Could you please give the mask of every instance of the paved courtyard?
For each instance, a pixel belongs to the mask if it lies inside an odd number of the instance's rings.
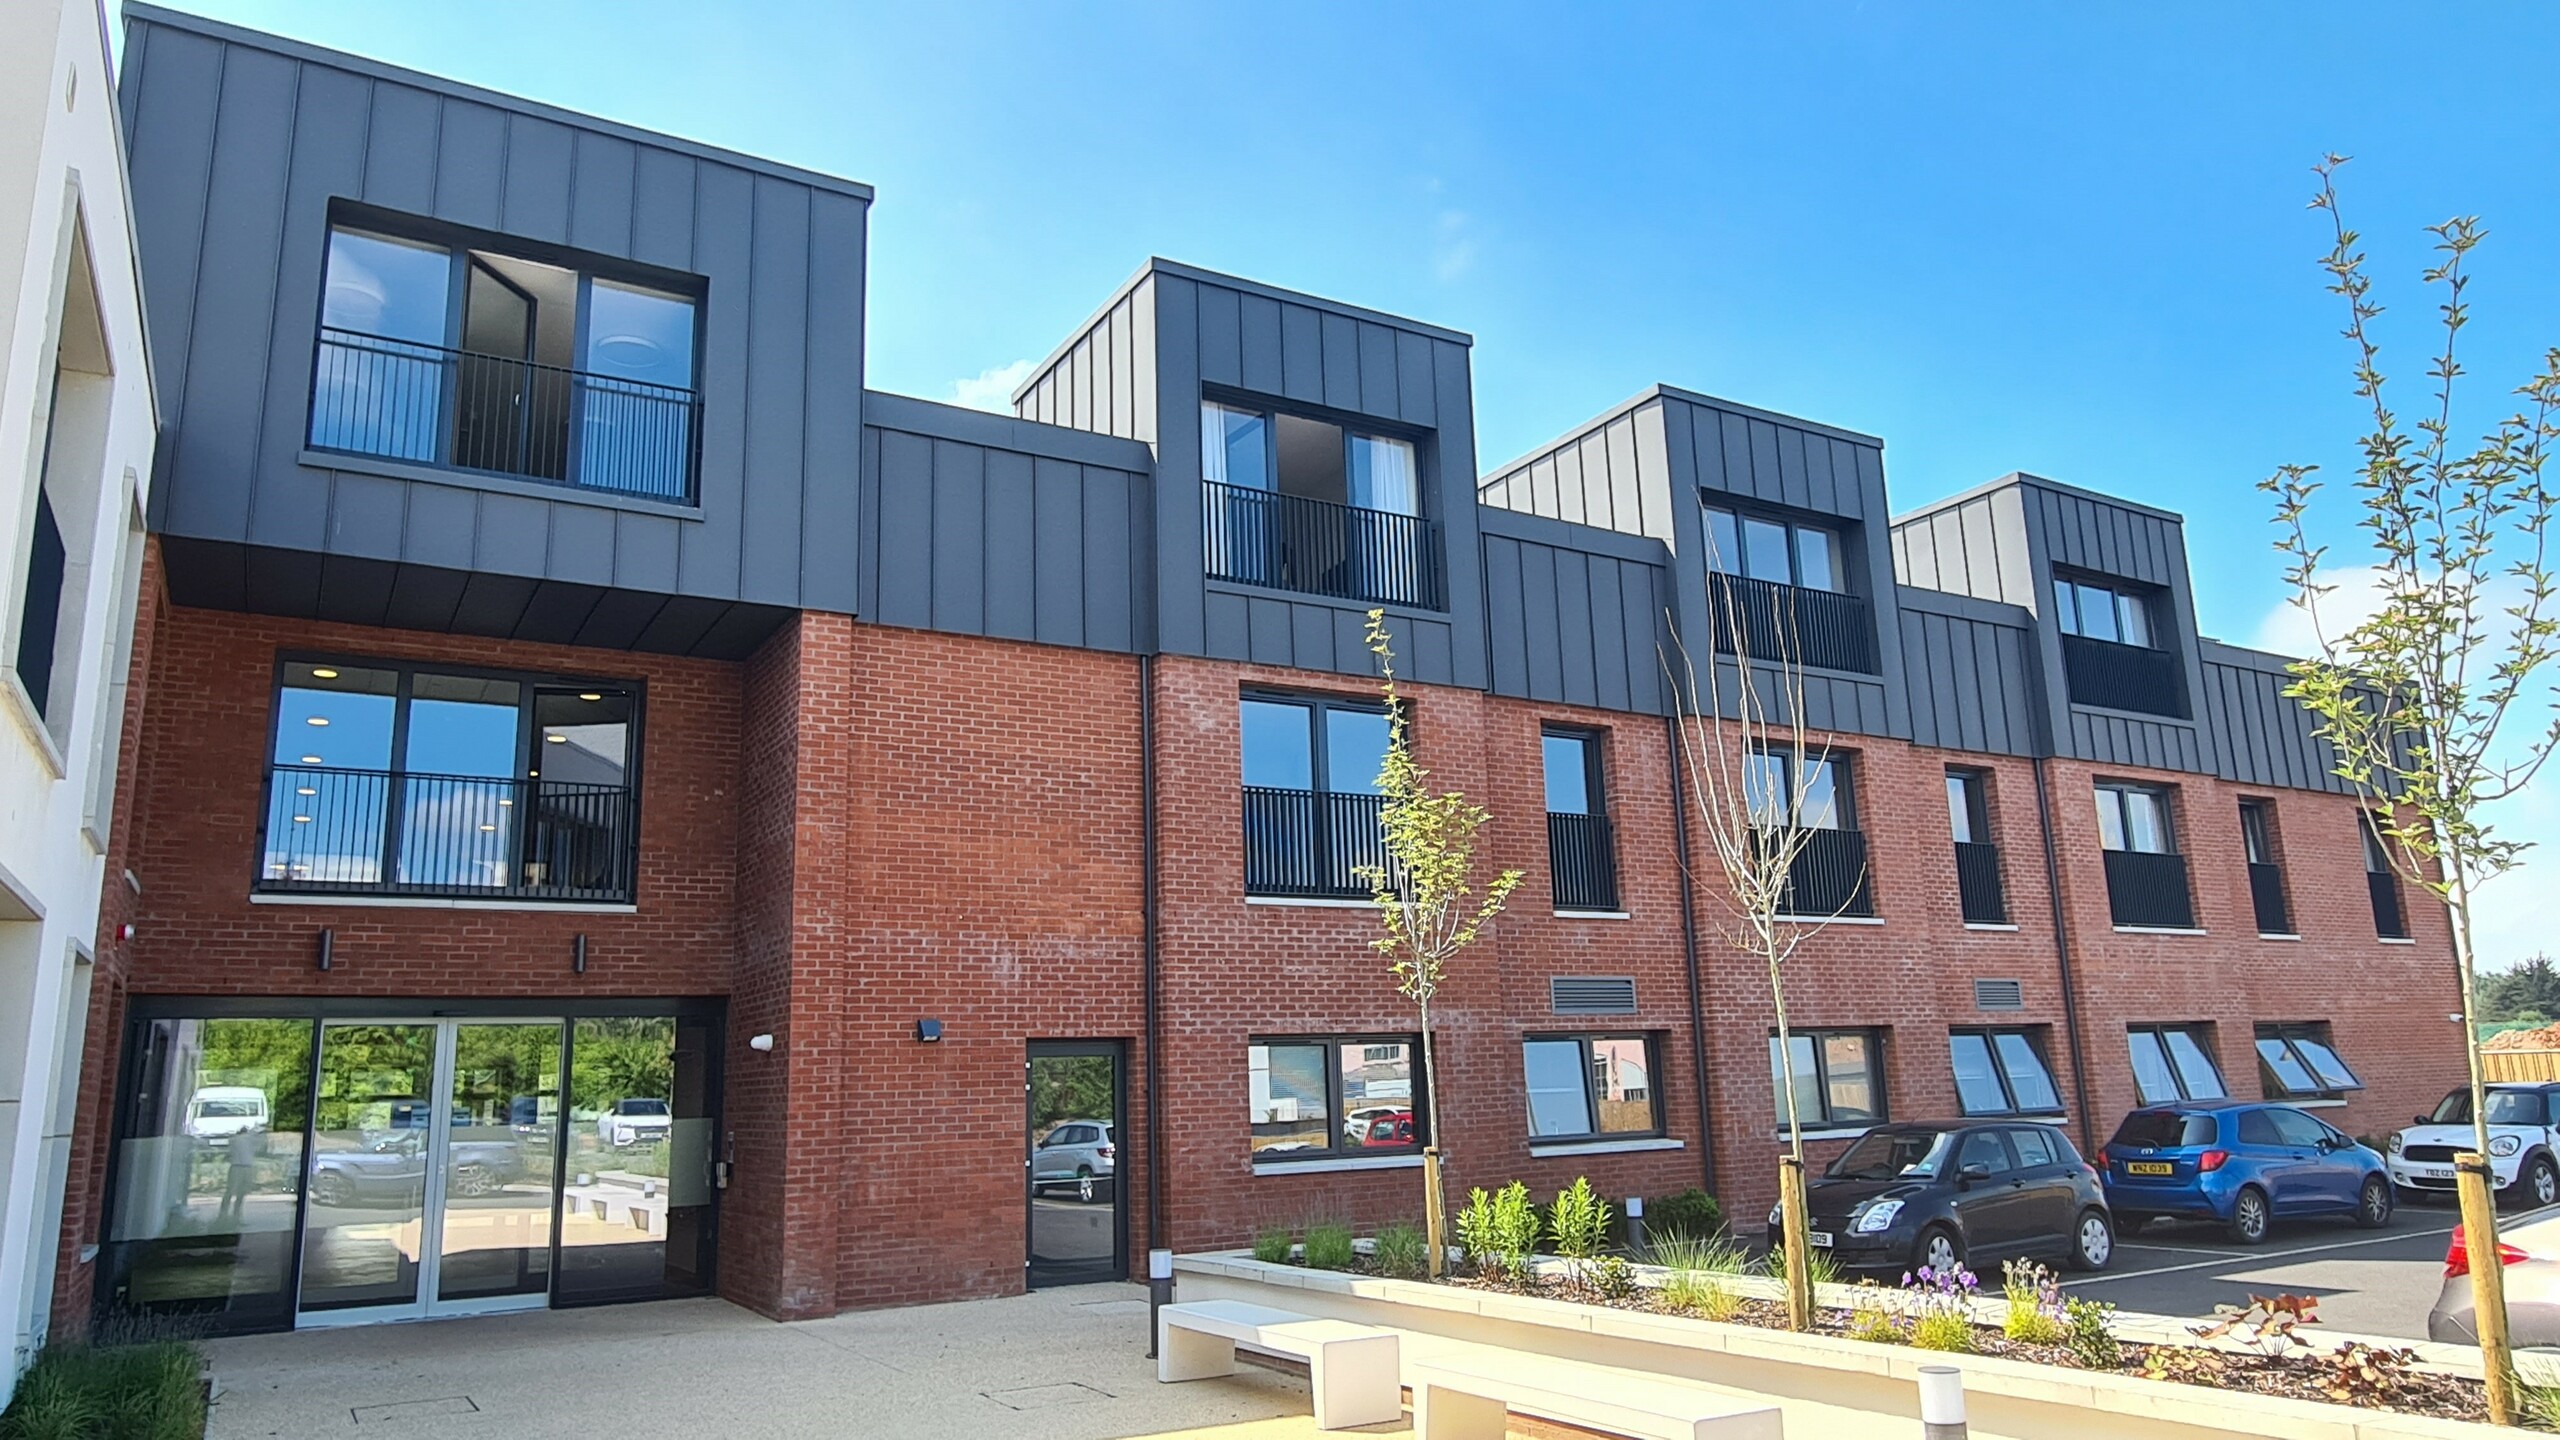
[[[871,1312],[783,1326],[712,1299],[248,1337],[210,1344],[218,1389],[212,1440],[369,1436],[502,1436],[509,1440],[739,1436],[777,1437],[1040,1436],[1042,1440],[1117,1440],[1121,1437],[1192,1436],[1228,1440],[1290,1440],[1314,1435],[1303,1378],[1246,1365],[1235,1377],[1162,1387],[1144,1353],[1147,1305],[1141,1286],[1105,1285],[1054,1289],[1019,1297]]]

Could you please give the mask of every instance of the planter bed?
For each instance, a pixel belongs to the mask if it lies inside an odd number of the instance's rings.
[[[1975,1436],[2167,1437],[2248,1435],[2324,1440],[2410,1440],[2491,1435],[2476,1369],[2433,1362],[2457,1358],[2454,1347],[2421,1346],[2422,1362],[2401,1373],[2387,1407],[2334,1403],[2318,1390],[2321,1357],[2351,1337],[2306,1330],[2313,1347],[2275,1361],[2237,1344],[2202,1342],[2157,1317],[2119,1316],[2124,1363],[2116,1370],[2082,1369],[2060,1347],[2020,1345],[2000,1333],[2003,1300],[1973,1300],[1976,1352],[1958,1353],[1847,1338],[1848,1308],[1861,1290],[1821,1286],[1818,1326],[1804,1334],[1785,1330],[1782,1289],[1760,1277],[1717,1277],[1717,1284],[1745,1298],[1731,1322],[1710,1321],[1669,1309],[1656,1290],[1666,1271],[1639,1266],[1635,1293],[1613,1304],[1566,1291],[1563,1263],[1540,1260],[1535,1291],[1466,1278],[1434,1283],[1259,1262],[1239,1253],[1180,1257],[1176,1265],[1184,1298],[1230,1296],[1428,1334],[1698,1380],[1821,1408],[1826,1423],[1908,1427],[1917,1417],[1916,1378],[1921,1365],[1948,1364],[1964,1371]],[[2153,1344],[2211,1356],[2216,1384],[2145,1378],[2141,1360]]]

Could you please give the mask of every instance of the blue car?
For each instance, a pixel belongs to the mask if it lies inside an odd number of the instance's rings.
[[[2383,1157],[2300,1108],[2281,1104],[2222,1101],[2148,1107],[2128,1114],[2104,1149],[2103,1187],[2120,1232],[2129,1236],[2157,1216],[2222,1223],[2241,1244],[2261,1243],[2274,1220],[2327,1215],[2350,1216],[2367,1229],[2385,1226],[2393,1210],[2393,1191]]]

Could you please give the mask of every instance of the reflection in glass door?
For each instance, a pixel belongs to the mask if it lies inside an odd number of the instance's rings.
[[[450,1027],[450,1119],[442,1153],[440,1204],[437,1208],[437,1273],[430,1313],[510,1307],[488,1303],[500,1300],[539,1303],[549,1294],[557,1143],[561,1117],[560,1061],[563,1026],[559,1021],[461,1022]]]
[[[324,1024],[306,1183],[307,1200],[299,1302],[304,1318],[417,1304],[426,1203],[426,1155],[432,1142],[430,1097],[438,1091],[439,1027],[433,1024],[330,1023]]]
[[[1037,1286],[1120,1279],[1126,1274],[1123,1208],[1122,1087],[1119,1045],[1115,1042],[1033,1042],[1026,1068],[1027,1122],[1028,1283]]]

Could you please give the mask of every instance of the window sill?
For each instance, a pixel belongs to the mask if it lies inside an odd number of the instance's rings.
[[[1676,1138],[1657,1136],[1610,1140],[1531,1142],[1529,1148],[1532,1158],[1545,1158],[1681,1150],[1686,1148],[1685,1141]]]
[[[1801,1133],[1801,1138],[1806,1141],[1820,1141],[1853,1139],[1865,1134],[1874,1127],[1888,1122],[1880,1119],[1869,1124],[1815,1128],[1806,1128]],[[1773,1138],[1782,1144],[1789,1139],[1788,1132],[1782,1126],[1774,1134]]]
[[[447,485],[551,501],[573,503],[697,521],[704,517],[702,507],[621,494],[608,490],[533,480],[347,452],[302,448],[296,459],[304,467]]]
[[[41,760],[56,781],[65,777],[66,766],[59,742],[53,736],[15,669],[12,665],[6,668],[7,708],[19,727],[36,749]]]
[[[1368,899],[1263,896],[1247,895],[1244,900],[1247,905],[1323,909],[1374,909],[1376,901]]]
[[[2069,1123],[2066,1111],[2044,1111],[1966,1115],[1961,1116],[1961,1123],[2026,1123],[2050,1125],[2060,1127]]]
[[[2293,933],[2269,932],[2261,932],[2257,935],[2261,941],[2299,943],[2302,939],[2301,935]]]
[[[2018,932],[2020,928],[2017,924],[2008,923],[1965,922],[1963,928],[1969,931],[1984,932]]]
[[[2416,941],[2414,937],[2399,937],[2377,936],[2378,943],[2389,945],[2415,945]]]
[[[2209,931],[2196,927],[2163,927],[2114,925],[2114,933],[2180,936],[2205,936]]]
[[[1805,916],[1781,914],[1771,917],[1776,921],[1815,925],[1882,926],[1885,922],[1881,916]]]
[[[637,903],[605,903],[479,898],[351,895],[334,893],[252,892],[249,897],[251,904],[367,908],[587,913],[612,915],[638,913]]]
[[[1622,921],[1631,920],[1631,913],[1620,910],[1591,910],[1558,908],[1552,912],[1556,918],[1586,920]]]
[[[1278,1161],[1258,1161],[1253,1163],[1252,1172],[1256,1177],[1296,1174],[1316,1174],[1376,1170],[1414,1169],[1422,1166],[1424,1157],[1417,1153],[1386,1156],[1344,1157],[1316,1160]]]

